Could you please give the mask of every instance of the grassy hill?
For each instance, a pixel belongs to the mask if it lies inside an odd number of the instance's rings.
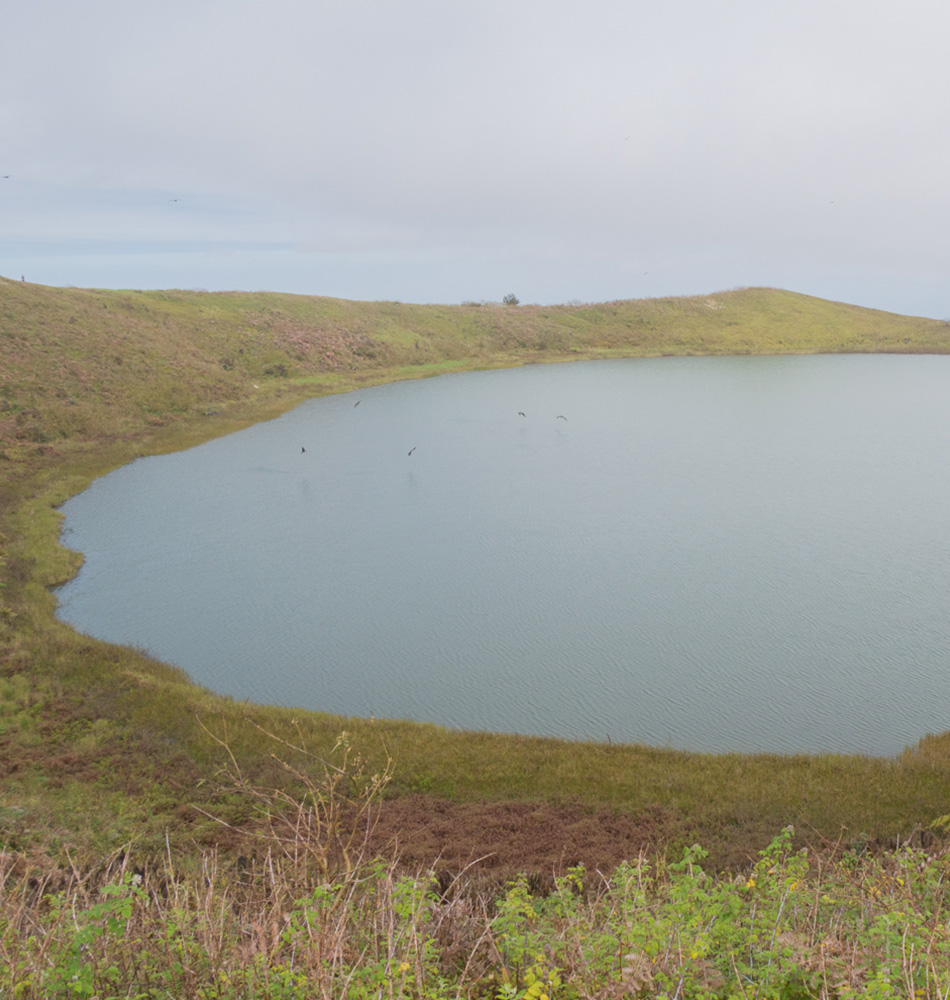
[[[815,843],[894,842],[950,812],[950,736],[930,736],[895,760],[842,756],[701,755],[637,746],[566,743],[548,739],[454,732],[430,724],[352,719],[238,703],[196,687],[179,671],[130,649],[90,640],[56,621],[49,587],[76,572],[78,556],[57,546],[58,505],[97,476],[140,455],[179,449],[277,414],[307,397],[385,381],[467,369],[601,357],[744,353],[879,352],[948,352],[950,323],[867,310],[777,290],[745,289],[708,296],[573,306],[422,306],[272,294],[111,291],[51,288],[0,279],[0,845],[21,852],[100,858],[132,842],[142,857],[214,844],[244,852],[261,803],[250,788],[283,794],[297,786],[314,759],[327,756],[344,728],[371,773],[394,767],[376,837],[399,840],[421,865],[438,855],[457,870],[478,854],[494,852],[498,867],[510,871],[578,863],[611,865],[641,848],[701,842],[711,851],[711,865],[741,865],[789,823]]]

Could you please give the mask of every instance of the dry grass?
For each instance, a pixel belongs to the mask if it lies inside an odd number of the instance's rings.
[[[500,884],[480,879],[477,859],[454,880],[439,882],[430,870],[408,868],[397,855],[375,855],[363,847],[343,860],[336,837],[345,829],[322,819],[349,815],[352,841],[365,845],[369,809],[337,810],[353,800],[346,778],[355,778],[356,801],[371,806],[382,787],[361,798],[359,771],[323,762],[325,784],[312,783],[309,797],[295,801],[261,795],[236,774],[237,785],[264,810],[259,851],[248,857],[224,859],[214,850],[189,854],[186,868],[175,862],[170,845],[160,864],[138,871],[123,849],[90,870],[53,869],[46,859],[0,850],[0,995],[32,1000],[72,997],[208,1000],[303,998],[485,998],[517,1000],[643,997],[750,997],[795,998],[919,997],[928,1000],[950,997],[950,950],[944,850],[899,849],[879,856],[856,850],[795,850],[786,829],[739,875],[708,875],[700,848],[691,846],[675,864],[641,852],[609,870],[570,867],[541,886],[521,876]]]

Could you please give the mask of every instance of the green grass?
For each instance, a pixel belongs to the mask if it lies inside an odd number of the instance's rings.
[[[674,847],[700,840],[716,866],[741,865],[788,823],[815,839],[896,842],[950,811],[950,736],[933,736],[894,760],[846,756],[700,755],[639,746],[619,746],[453,731],[438,726],[388,720],[345,719],[236,702],[197,688],[179,671],[136,651],[90,640],[56,621],[50,587],[76,572],[77,557],[58,546],[58,504],[106,471],[142,455],[180,449],[276,415],[309,396],[452,371],[597,357],[846,351],[945,352],[950,348],[950,323],[877,312],[770,289],[747,289],[694,298],[633,301],[574,307],[418,306],[271,294],[111,291],[49,288],[0,279],[0,843],[14,850],[100,856],[132,840],[148,856],[164,850],[166,833],[180,852],[216,842],[221,830],[205,813],[241,821],[246,804],[220,787],[221,746],[208,733],[224,734],[249,775],[275,785],[286,781],[257,725],[287,737],[295,718],[313,747],[329,748],[345,726],[372,762],[395,761],[391,795],[422,792],[464,802],[525,799],[606,806],[626,815],[660,809],[669,816]]]

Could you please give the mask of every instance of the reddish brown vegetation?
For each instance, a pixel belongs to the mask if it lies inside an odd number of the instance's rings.
[[[675,837],[680,827],[672,812],[656,807],[640,815],[627,815],[578,803],[563,805],[522,801],[462,803],[420,795],[385,801],[369,846],[381,852],[393,846],[403,866],[455,875],[470,864],[478,871],[506,875],[522,873],[558,874],[579,863],[591,870],[613,871],[623,860],[635,860],[642,852],[652,853]]]

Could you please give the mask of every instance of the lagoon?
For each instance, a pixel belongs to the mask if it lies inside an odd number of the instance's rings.
[[[894,753],[950,723],[950,357],[854,355],[635,359],[532,366],[400,382],[310,401],[280,418],[177,454],[141,459],[100,479],[64,505],[63,543],[85,555],[82,571],[58,592],[60,617],[88,635],[140,647],[185,669],[196,682],[232,697],[351,715],[410,718],[455,727],[716,751]]]

